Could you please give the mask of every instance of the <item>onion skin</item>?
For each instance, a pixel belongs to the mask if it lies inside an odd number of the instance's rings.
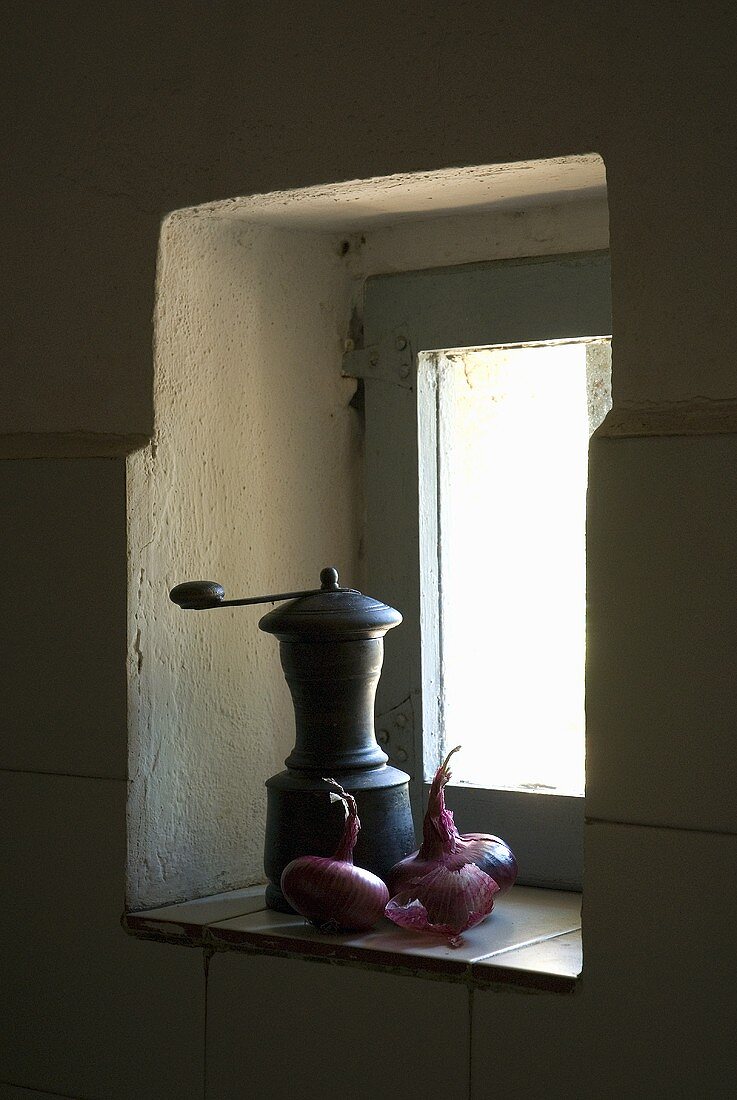
[[[446,866],[459,868],[468,863],[474,864],[496,881],[501,895],[509,890],[517,878],[517,864],[514,855],[503,841],[491,835],[470,833],[459,835],[458,852],[447,856],[444,862]],[[386,879],[392,897],[419,881],[437,866],[437,858],[423,858],[422,848],[395,864]]]
[[[385,911],[387,917],[401,926],[415,930],[441,933],[456,941],[461,932],[481,922],[492,910],[495,896],[511,888],[517,877],[517,861],[507,845],[497,837],[479,833],[459,834],[452,813],[445,807],[444,790],[451,776],[449,760],[458,749],[453,749],[438,769],[433,780],[423,826],[423,842],[418,851],[406,857],[393,867],[387,878],[391,899]]]
[[[455,939],[463,932],[481,922],[492,911],[495,896],[500,890],[494,879],[471,862],[459,868],[451,869],[439,863],[413,886],[393,896],[386,908],[386,916],[399,926],[422,932],[438,933]]]
[[[457,747],[448,756],[435,774],[431,788],[423,826],[423,842],[419,850],[400,861],[390,871],[387,880],[391,896],[409,888],[437,866],[439,859],[447,867],[457,869],[468,863],[473,863],[496,881],[500,894],[508,891],[516,880],[518,871],[516,859],[506,843],[496,836],[476,833],[460,834],[455,825],[452,811],[445,807],[444,789],[451,777],[449,762]]]
[[[347,862],[323,857],[302,856],[288,864],[281,876],[281,890],[294,909],[317,927],[326,931],[369,931],[382,916],[390,895],[385,884],[369,871]]]
[[[353,852],[360,828],[355,799],[332,779],[326,779],[332,790],[331,798],[341,798],[346,808],[346,820],[341,840],[334,857],[302,856],[290,862],[283,871],[280,882],[282,892],[292,908],[322,931],[368,931],[380,919],[389,900],[389,893],[384,882],[371,872],[353,865]]]

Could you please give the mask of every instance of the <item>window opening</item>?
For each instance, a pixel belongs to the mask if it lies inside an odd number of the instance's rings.
[[[610,266],[606,251],[488,262],[370,277],[365,283],[363,348],[348,355],[348,371],[364,378],[366,539],[364,585],[403,612],[404,624],[386,643],[387,656],[377,698],[377,733],[392,762],[413,776],[413,812],[420,821],[428,782],[445,749],[463,744],[446,797],[462,831],[498,832],[518,854],[523,884],[580,889],[583,869],[583,780],[584,528],[588,433],[606,414],[609,400]],[[556,482],[568,477],[575,453],[574,496],[565,503],[557,494]],[[476,424],[476,440],[492,440],[490,453],[479,451],[463,424]],[[570,594],[570,626],[563,623],[560,607],[566,584]],[[522,746],[521,732],[540,738],[541,752]],[[487,393],[482,403],[463,403],[473,390]],[[573,515],[570,528],[559,523],[564,505]],[[560,726],[568,729],[569,749],[560,748]],[[567,650],[572,661],[563,675],[559,662]],[[499,541],[500,531],[515,535],[503,549]],[[543,611],[539,596],[546,588],[551,602]],[[519,663],[513,678],[507,668],[512,654]],[[576,582],[563,579],[577,560]],[[449,655],[450,639],[458,656]]]
[[[439,633],[439,734],[443,752],[460,743],[464,750],[454,761],[454,782],[492,788],[580,796],[584,794],[585,534],[588,439],[611,407],[610,339],[596,338],[422,353],[417,371],[435,391],[435,403],[424,402],[425,414],[438,418],[435,432],[420,432],[420,439],[435,438],[434,453],[420,455],[420,509],[437,509],[436,538],[426,538],[420,556],[438,554],[437,585],[426,586],[422,598],[434,604],[424,616],[425,626]],[[423,479],[423,470],[435,462],[437,476]],[[426,776],[434,761],[425,759]]]

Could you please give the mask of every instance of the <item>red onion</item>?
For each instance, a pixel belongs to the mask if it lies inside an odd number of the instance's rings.
[[[510,888],[517,877],[517,861],[508,846],[497,837],[475,833],[460,835],[455,825],[453,815],[445,806],[444,789],[451,776],[448,762],[458,748],[451,751],[436,773],[432,783],[423,828],[423,842],[419,850],[396,864],[387,877],[391,898],[385,914],[397,924],[420,931],[434,931],[453,937],[481,922],[492,911],[495,895]]]
[[[360,828],[355,799],[333,779],[324,779],[332,787],[330,801],[342,800],[346,810],[346,819],[342,839],[333,857],[303,856],[291,861],[285,868],[281,877],[281,890],[292,907],[321,931],[366,931],[373,927],[383,914],[389,895],[386,885],[374,874],[353,864],[353,852]]]

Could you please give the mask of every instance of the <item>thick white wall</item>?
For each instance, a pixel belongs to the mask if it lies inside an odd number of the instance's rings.
[[[256,623],[269,606],[184,614],[167,599],[167,590],[183,579],[219,579],[232,597],[316,587],[321,567],[336,563],[348,584],[356,575],[361,516],[360,445],[357,414],[348,406],[355,386],[341,375],[342,333],[349,311],[349,288],[338,238],[195,214],[170,217],[162,231],[156,317],[155,442],[128,460],[129,537],[130,699],[129,902],[139,907],[263,880],[264,780],[281,769],[293,742],[293,715],[274,640],[258,631]]]
[[[121,454],[144,441],[153,424],[151,339],[156,255],[161,221],[169,212],[204,202],[334,181],[598,151],[607,165],[613,281],[615,401],[629,412],[623,436],[597,442],[592,565],[611,584],[592,592],[590,793],[598,820],[588,826],[585,919],[586,972],[581,996],[565,999],[490,991],[469,1002],[446,989],[434,1024],[424,1012],[432,987],[395,975],[382,982],[280,961],[215,958],[209,974],[208,1096],[240,1096],[256,1081],[268,1097],[299,1083],[308,1094],[335,1085],[333,1034],[341,1039],[341,1085],[387,1092],[412,1088],[412,1063],[400,1047],[447,1050],[434,1075],[460,1097],[510,1093],[608,1096],[730,1095],[733,1079],[735,813],[729,773],[736,711],[732,689],[735,377],[729,354],[737,257],[729,232],[735,191],[733,9],[695,4],[520,6],[475,0],[460,5],[375,2],[360,11],[315,0],[249,7],[227,0],[215,5],[32,4],[8,0],[0,43],[9,149],[0,183],[6,232],[0,276],[4,303],[0,455],[31,460],[2,464],[10,499],[37,501],[3,526],[8,578],[56,577],[69,605],[89,559],[110,588],[100,651],[118,648],[120,667],[126,633],[122,480],[86,500],[75,456]],[[8,1097],[23,1087],[83,1097],[200,1097],[204,1081],[205,988],[200,954],[154,944],[130,945],[117,926],[125,873],[123,702],[84,731],[70,706],[55,708],[56,684],[69,672],[83,694],[109,699],[110,670],[91,661],[72,671],[67,654],[84,650],[88,625],[51,600],[37,617],[21,600],[6,615],[7,646],[60,632],[50,668],[23,689],[35,692],[33,736],[16,721],[23,695],[4,718],[3,799],[9,872],[2,912],[3,972],[0,1080]],[[304,1024],[318,1003],[324,1026],[318,1033]],[[79,498],[78,510],[53,507],[64,498]],[[78,570],[63,568],[76,541]]]

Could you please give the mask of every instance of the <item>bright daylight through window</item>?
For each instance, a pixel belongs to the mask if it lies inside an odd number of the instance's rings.
[[[447,749],[461,742],[464,750],[454,761],[455,783],[577,796],[584,793],[585,521],[589,437],[610,409],[610,340],[596,338],[423,353],[419,369],[435,379],[436,469],[421,491],[438,496],[422,503],[436,513],[437,592],[433,596],[439,609],[441,690],[438,732]]]

